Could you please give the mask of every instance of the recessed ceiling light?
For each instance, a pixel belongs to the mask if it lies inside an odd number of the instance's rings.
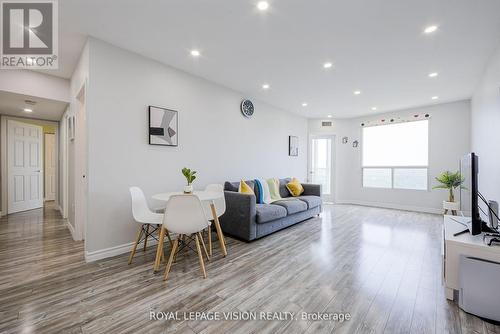
[[[432,78],[433,77],[437,77],[438,75],[438,73],[436,72],[432,72],[431,74],[430,72],[428,76]]]
[[[377,109],[377,107],[372,107],[371,109],[372,111],[376,111]]]
[[[326,69],[332,68],[333,64],[331,62],[327,62],[323,64],[323,67]]]
[[[30,113],[34,111],[33,110],[29,108],[24,108],[23,111],[26,112]]]
[[[262,88],[265,89],[269,89],[270,87],[270,85],[266,83],[262,85]]]
[[[268,9],[269,7],[269,3],[266,1],[260,1],[257,3],[257,7],[260,11],[264,11]]]
[[[352,93],[355,95],[360,95],[361,93],[361,91],[357,90]]]
[[[329,115],[326,117],[331,118],[332,118],[332,115]]]
[[[199,50],[191,50],[190,52],[191,56],[195,57],[199,57],[201,54]]]
[[[433,100],[436,100],[440,98],[438,96],[434,96],[430,98]]]
[[[305,102],[303,103],[302,104],[303,107],[307,107],[308,105],[309,104]]]
[[[429,26],[424,29],[424,33],[429,34],[435,32],[438,28],[438,26],[434,25],[430,25],[432,26]]]

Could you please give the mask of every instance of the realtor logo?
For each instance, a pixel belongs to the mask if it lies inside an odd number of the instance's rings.
[[[32,1],[2,1],[1,4],[1,58],[0,67],[6,69],[25,68],[58,69],[58,39],[57,0],[52,0],[38,1],[34,0]]]

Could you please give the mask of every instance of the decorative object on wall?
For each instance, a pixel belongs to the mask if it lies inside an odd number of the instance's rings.
[[[248,118],[252,117],[254,113],[254,107],[253,103],[249,100],[248,99],[244,99],[241,103],[240,108],[243,115]]]
[[[353,146],[355,148],[357,148],[359,144],[358,140],[357,140],[353,141],[352,147]]]
[[[173,110],[153,106],[149,106],[149,145],[174,146],[178,146],[178,112]]]
[[[289,136],[289,156],[298,156],[299,146],[299,138],[296,136]]]
[[[73,114],[72,116],[68,116],[67,121],[68,121],[67,124],[68,129],[67,130],[69,140],[74,141],[75,137],[75,117]]]
[[[184,188],[184,193],[189,194],[190,194],[193,192],[193,188],[192,184],[196,178],[196,171],[192,171],[189,169],[184,167],[181,171],[187,181],[187,185]]]
[[[348,137],[343,137],[342,139],[342,143],[345,144],[349,143],[348,142]]]

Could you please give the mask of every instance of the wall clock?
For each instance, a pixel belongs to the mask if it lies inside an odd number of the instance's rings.
[[[241,103],[241,106],[240,106],[242,114],[246,117],[249,118],[253,116],[254,112],[254,107],[253,103],[249,100],[248,99],[244,99]]]

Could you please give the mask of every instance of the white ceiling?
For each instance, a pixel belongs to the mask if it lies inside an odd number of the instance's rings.
[[[270,8],[266,13],[256,10],[256,0],[175,0],[168,1],[138,0],[59,0],[61,67],[57,74],[66,78],[71,75],[87,34],[228,87],[278,107],[310,117],[352,117],[375,113],[370,109],[375,106],[379,112],[470,98],[488,59],[500,41],[500,0],[490,0],[269,0]],[[439,30],[430,35],[423,34],[423,29],[432,23],[439,26]],[[201,51],[201,57],[195,59],[188,54],[193,47]],[[327,61],[334,62],[334,68],[326,71],[321,64]],[[260,86],[268,82],[272,87],[265,92]],[[440,72],[437,78],[428,78],[429,72]],[[361,94],[354,97],[353,90],[361,90]],[[440,96],[439,100],[431,100],[431,96]],[[307,101],[308,107],[300,106]]]
[[[46,99],[20,94],[2,91],[0,91],[0,114],[21,117],[26,117],[47,120],[59,121],[61,118],[68,104],[64,102]],[[35,101],[36,105],[30,105],[25,102],[26,100]],[[28,113],[23,110],[25,108],[30,108],[34,112]]]

